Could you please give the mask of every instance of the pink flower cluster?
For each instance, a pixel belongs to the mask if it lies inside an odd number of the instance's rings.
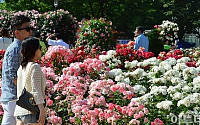
[[[143,119],[143,123],[148,122],[148,118],[145,118],[145,115],[148,115],[149,112],[147,108],[144,108],[144,106],[136,102],[133,102],[133,101],[128,104],[128,106],[124,106],[116,105],[112,103],[107,103],[105,107],[99,108],[95,108],[91,109],[91,108],[86,100],[82,100],[80,101],[76,101],[76,102],[73,106],[72,111],[75,115],[75,116],[70,118],[70,122],[74,123],[75,122],[75,118],[80,118],[83,124],[84,125],[99,125],[97,124],[106,121],[107,123],[111,123],[112,125],[116,125],[116,122],[120,120],[132,118],[130,119],[132,120],[128,121],[130,124],[137,123],[135,124],[140,124],[140,120]],[[100,122],[97,121],[100,120]]]
[[[67,49],[62,46],[50,46],[48,49],[48,50],[45,55],[45,58],[46,60],[51,59],[51,60],[55,59],[64,60],[62,59],[67,60],[68,60],[74,57],[74,56],[73,52],[69,49]]]
[[[105,68],[105,65],[101,60],[88,58],[82,63],[82,62],[71,63],[69,67],[63,69],[63,74],[71,75],[75,76],[79,76],[79,75],[81,76],[89,74],[89,75],[93,75],[97,73],[98,72],[99,72]]]
[[[43,73],[45,74],[46,78],[54,80],[59,76],[57,75],[56,75],[53,68],[49,67],[41,67]]]
[[[82,84],[70,81],[70,82],[66,88],[69,92],[71,94],[66,96],[71,97],[72,97],[70,101],[71,103],[71,110],[75,116],[70,118],[70,122],[74,123],[76,118],[80,118],[82,122],[83,125],[96,125],[100,122],[97,121],[100,120],[101,121],[106,120],[107,123],[111,123],[115,125],[117,121],[123,119],[127,114],[127,117],[133,117],[138,122],[140,118],[143,118],[145,114],[146,116],[148,113],[148,109],[144,108],[144,106],[138,103],[133,101],[126,106],[121,107],[120,105],[116,105],[112,103],[107,103],[106,100],[106,95],[112,94],[117,91],[119,91],[125,95],[126,96],[129,92],[133,94],[133,89],[131,86],[124,84],[117,84],[116,86],[112,80],[97,80],[99,81],[92,82],[89,87],[88,96],[84,98],[84,94],[88,94],[86,93],[87,92],[80,89],[84,87],[84,84]],[[71,79],[69,76],[66,78],[70,78],[67,80]],[[100,108],[95,108],[97,107],[102,107]],[[71,96],[74,95],[74,98]],[[86,86],[85,91],[87,88]]]
[[[134,88],[127,84],[123,83],[118,83],[112,86],[110,87],[112,88],[110,88],[112,92],[114,92],[118,91],[118,92],[123,94],[124,95],[123,99],[127,99],[125,98],[130,99],[132,99],[133,96],[135,96],[134,93]]]
[[[151,122],[151,125],[163,125],[163,121],[162,121],[158,118],[156,118],[154,122]]]
[[[50,111],[50,117],[48,118],[48,122],[52,123],[53,124],[57,124],[55,125],[60,124],[61,125],[62,123],[63,122],[61,117],[56,116],[56,112],[52,111]],[[50,125],[49,123],[48,125]]]

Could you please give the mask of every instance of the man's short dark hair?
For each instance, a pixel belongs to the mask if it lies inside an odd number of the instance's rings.
[[[136,29],[137,29],[143,33],[144,32],[144,28],[141,26],[137,26]]]
[[[13,31],[17,29],[21,28],[22,24],[27,23],[25,22],[30,22],[30,18],[23,15],[17,15],[13,17],[12,23],[11,26],[12,24],[12,29]]]
[[[55,36],[57,39],[62,39],[61,36],[61,34],[60,33],[56,33]]]

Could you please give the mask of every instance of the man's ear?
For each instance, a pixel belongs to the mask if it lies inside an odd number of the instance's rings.
[[[18,37],[19,36],[19,32],[20,31],[16,30],[14,32],[15,37]]]

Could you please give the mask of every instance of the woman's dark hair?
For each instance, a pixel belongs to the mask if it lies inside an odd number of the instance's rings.
[[[25,67],[31,59],[33,59],[35,55],[35,52],[40,48],[40,44],[38,39],[34,37],[29,37],[25,38],[22,42],[22,48],[21,52],[22,56],[22,61],[21,63],[22,67]]]
[[[33,37],[37,37],[37,38],[41,37],[40,33],[36,31],[35,30],[32,34]]]

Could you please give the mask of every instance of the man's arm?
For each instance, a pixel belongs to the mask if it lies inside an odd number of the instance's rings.
[[[55,40],[50,39],[55,36],[55,34],[51,34],[51,35],[47,37],[46,41],[48,42],[48,45],[57,45],[57,41]]]
[[[21,62],[21,58],[20,51],[18,48],[13,49],[12,51],[10,51],[7,62],[8,64],[9,71],[8,69],[9,73],[9,75],[11,79],[12,81],[13,79],[14,84],[17,84],[17,71],[19,67]]]
[[[46,39],[47,43],[49,40],[50,39],[54,36],[56,35],[54,34],[49,35]]]
[[[138,50],[140,46],[139,44],[140,38],[141,37],[137,37],[135,41],[135,44],[134,49]]]

